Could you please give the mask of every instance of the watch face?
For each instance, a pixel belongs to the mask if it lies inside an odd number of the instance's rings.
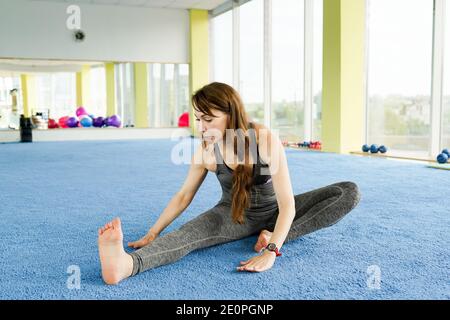
[[[270,250],[275,250],[276,246],[276,244],[274,243],[270,243],[267,248]]]

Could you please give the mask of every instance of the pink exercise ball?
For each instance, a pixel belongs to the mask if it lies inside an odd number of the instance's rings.
[[[76,116],[79,117],[84,115],[88,115],[87,111],[84,109],[85,108],[81,106],[77,108],[76,112]]]

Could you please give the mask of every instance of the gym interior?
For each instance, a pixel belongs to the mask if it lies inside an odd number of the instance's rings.
[[[0,242],[0,299],[371,299],[450,299],[449,195],[450,189],[450,4],[443,0],[7,0],[0,0],[0,195],[1,210]],[[283,245],[284,253],[270,270],[258,273],[238,273],[235,269],[240,260],[254,256],[255,236],[191,252],[176,263],[155,268],[111,287],[103,283],[97,245],[97,228],[117,216],[121,218],[125,243],[140,238],[155,221],[187,177],[190,159],[201,142],[191,98],[195,91],[212,82],[227,83],[239,92],[249,118],[278,134],[286,154],[293,191],[298,194],[340,181],[353,181],[360,187],[361,201],[340,223]],[[162,232],[170,233],[217,203],[222,191],[214,174],[208,174],[189,207]]]

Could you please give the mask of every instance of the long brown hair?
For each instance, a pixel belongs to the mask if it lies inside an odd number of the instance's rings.
[[[233,222],[243,224],[245,208],[248,208],[250,201],[250,191],[252,184],[253,167],[249,163],[249,149],[248,124],[248,118],[241,98],[238,92],[233,88],[225,83],[213,82],[196,91],[192,98],[192,104],[195,110],[214,117],[210,109],[218,110],[229,115],[229,121],[227,125],[227,129],[232,129],[234,139],[234,155],[237,155],[238,140],[240,145],[244,144],[245,148],[244,155],[244,164],[239,164],[233,173],[232,200],[232,204],[231,209]],[[207,143],[203,140],[203,147]],[[246,134],[240,134],[243,130]],[[223,141],[225,142],[226,134]]]

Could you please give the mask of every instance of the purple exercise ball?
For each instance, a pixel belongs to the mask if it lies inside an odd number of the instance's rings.
[[[93,120],[93,126],[96,127],[102,127],[105,123],[105,119],[102,117],[98,117]]]
[[[107,126],[121,127],[121,120],[119,116],[118,115],[114,115],[112,116],[107,118],[106,121]]]
[[[66,122],[68,127],[73,128],[78,126],[79,120],[75,117],[69,117]]]

